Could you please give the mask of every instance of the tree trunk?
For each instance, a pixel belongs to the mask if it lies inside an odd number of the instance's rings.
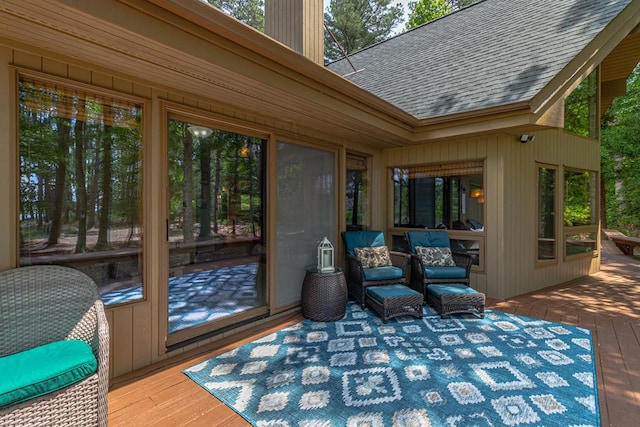
[[[235,155],[233,169],[233,177],[230,190],[231,199],[229,212],[232,220],[232,234],[235,235],[236,233],[237,218],[240,211],[240,195],[238,190],[239,178],[239,172],[240,146],[243,142],[237,134],[235,138],[236,144]]]
[[[75,168],[77,197],[76,208],[76,216],[78,223],[78,232],[75,253],[83,253],[87,251],[86,243],[87,231],[87,197],[86,190],[85,157],[84,132],[85,124],[85,110],[86,106],[84,98],[78,98],[78,111],[74,128],[75,140]]]
[[[600,212],[601,228],[604,229],[608,228],[607,209],[607,195],[605,181],[601,174],[600,179]]]
[[[37,175],[37,201],[46,201],[45,196],[45,178],[39,172]],[[42,209],[36,209],[37,214],[37,226],[39,230],[44,230],[44,223],[45,219],[44,217],[44,213]],[[38,167],[38,171],[43,170],[42,166],[39,162]]]
[[[96,147],[94,147],[95,155],[93,166],[93,171],[91,171],[86,175],[90,177],[90,182],[88,187],[87,200],[87,231],[96,226],[96,213],[98,210],[98,198],[100,178],[101,169],[100,164],[100,148],[99,141],[96,142]]]
[[[201,190],[200,219],[200,227],[199,240],[206,240],[211,238],[211,155],[210,144],[205,139],[200,139],[200,151],[201,183]]]
[[[195,222],[193,205],[194,195],[193,159],[193,136],[185,129],[183,129],[183,215],[183,223],[182,228],[184,242],[190,242],[194,241],[194,236],[193,227]]]
[[[102,162],[102,174],[101,187],[102,201],[99,213],[99,224],[98,239],[96,245],[96,250],[106,250],[109,246],[108,236],[109,234],[109,220],[111,204],[112,156],[111,125],[104,125],[104,140]]]
[[[220,201],[217,196],[220,194],[221,165],[222,147],[222,143],[221,139],[216,132],[216,141],[215,162],[215,174],[214,191],[213,193],[215,197],[213,201],[214,205],[213,212],[213,232],[217,234],[219,230],[218,226],[219,220],[218,216]]]
[[[66,184],[67,168],[67,161],[70,133],[71,128],[67,120],[62,118],[56,118],[57,136],[57,163],[55,175],[55,184],[53,209],[51,221],[51,226],[49,231],[48,246],[57,245],[60,235]]]

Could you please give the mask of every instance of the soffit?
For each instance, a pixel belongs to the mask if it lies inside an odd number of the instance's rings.
[[[601,80],[603,84],[623,80],[625,81],[634,70],[640,60],[640,27],[636,27],[623,41],[614,48],[601,64]],[[601,100],[601,111],[603,114],[613,100],[613,97],[603,97]]]

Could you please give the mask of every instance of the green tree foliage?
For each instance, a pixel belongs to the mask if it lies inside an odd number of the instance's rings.
[[[169,120],[169,216],[171,240],[188,242],[196,240],[211,240],[226,235],[241,236],[258,235],[261,229],[263,150],[264,142],[257,138],[216,129],[206,136],[200,137],[192,136],[189,130],[191,124],[176,120]]]
[[[207,0],[208,3],[218,8],[246,24],[260,31],[264,31],[264,0]]]
[[[419,0],[414,2],[409,2],[409,18],[406,24],[406,29],[408,30],[434,20],[455,11],[474,3],[479,0]]]
[[[21,78],[18,88],[20,131],[20,197],[21,251],[48,246],[47,256],[56,252],[67,253],[71,250],[80,253],[117,247],[128,247],[139,224],[141,181],[141,110],[138,106],[106,97],[99,97],[80,91]],[[89,230],[98,226],[97,242],[90,247],[88,242]],[[110,232],[118,233],[118,242],[109,242]]]
[[[453,11],[458,10],[462,8],[477,2],[479,0],[447,0],[447,2],[450,6]]]
[[[409,3],[410,14],[406,26],[406,30],[414,28],[448,14],[452,12],[452,9],[446,0],[421,0]]]
[[[602,144],[601,169],[606,209],[607,227],[617,229],[628,235],[640,236],[640,66],[636,68],[627,81],[627,94],[614,100],[602,121]]]
[[[324,15],[325,24],[330,32],[325,31],[324,41],[325,51],[325,59],[330,60],[336,60],[343,57],[343,53],[332,37],[333,35],[346,54],[350,54],[376,43],[380,42],[389,37],[393,28],[401,22],[403,15],[403,8],[399,5],[391,5],[391,0],[331,0],[328,9]]]
[[[598,81],[597,72],[592,72],[584,81],[579,84],[565,100],[565,129],[570,132],[587,137],[596,138],[599,123],[596,116],[598,111],[597,104],[598,101],[597,94]]]

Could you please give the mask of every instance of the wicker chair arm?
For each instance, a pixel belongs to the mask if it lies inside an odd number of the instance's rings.
[[[396,267],[401,268],[403,272],[405,272],[409,264],[411,256],[410,254],[396,251],[388,251],[391,259],[392,265]]]
[[[362,264],[357,257],[351,255],[347,255],[348,270],[347,272],[348,276],[347,278],[347,282],[355,282],[362,283],[364,279],[364,273]]]
[[[425,268],[422,261],[421,257],[415,254],[411,254],[410,258],[411,260],[411,270],[412,280],[418,280],[421,284],[425,277]]]
[[[97,331],[98,352],[97,356],[98,366],[97,370],[98,376],[98,425],[101,427],[107,427],[108,404],[107,399],[109,383],[109,325],[105,314],[103,302],[99,299],[95,303],[97,318],[96,332]]]
[[[473,261],[473,257],[467,253],[457,252],[453,252],[453,257],[455,264],[459,267],[466,269],[466,277],[469,277]]]

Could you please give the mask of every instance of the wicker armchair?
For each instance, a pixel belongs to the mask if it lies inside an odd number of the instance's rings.
[[[446,284],[457,283],[469,286],[470,280],[470,273],[473,259],[469,254],[456,252],[452,251],[452,255],[455,266],[430,266],[424,264],[421,257],[416,254],[416,248],[420,247],[451,248],[448,232],[440,230],[423,230],[419,231],[409,231],[405,232],[406,239],[409,244],[411,251],[411,273],[410,286],[415,290],[423,293],[426,301],[427,297],[427,286],[433,284]]]
[[[366,287],[371,286],[393,284],[404,284],[406,281],[405,273],[409,263],[409,254],[393,251],[388,251],[392,266],[364,268],[362,262],[356,257],[355,250],[357,248],[377,247],[386,246],[385,242],[384,235],[381,231],[347,231],[342,233],[343,241],[345,245],[346,259],[346,274],[348,291],[351,296],[364,308],[366,304]]]
[[[96,372],[84,380],[52,393],[0,409],[0,426],[39,425],[107,426],[107,414],[109,332],[103,306],[95,284],[85,273],[69,268],[58,266],[32,266],[14,269],[0,273],[0,357],[6,356],[49,343],[69,339],[83,340],[90,345],[98,364]]]

